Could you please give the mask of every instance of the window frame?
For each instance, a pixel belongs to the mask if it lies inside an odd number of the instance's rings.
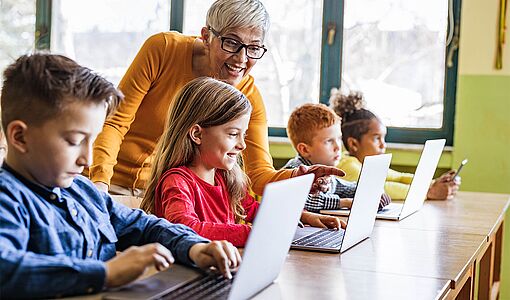
[[[344,0],[323,0],[323,17],[321,51],[320,103],[328,104],[330,89],[339,86],[341,82],[343,33]],[[446,47],[445,60],[445,78],[443,120],[442,127],[438,129],[426,128],[410,128],[388,127],[387,142],[398,143],[423,144],[427,139],[446,138],[446,145],[453,145],[454,123],[458,66],[458,44],[452,43]],[[36,0],[36,21],[35,40],[36,50],[50,50],[52,0]],[[184,16],[184,0],[170,0],[170,20],[169,29],[182,32]],[[460,22],[461,0],[450,0],[453,2],[454,40],[460,35]],[[282,137],[287,137],[285,127],[269,127],[269,136]],[[328,46],[328,30],[332,26],[335,30],[334,42]],[[452,51],[452,66],[447,68],[446,63],[450,51]]]

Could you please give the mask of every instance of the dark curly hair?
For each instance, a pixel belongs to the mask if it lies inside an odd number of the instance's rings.
[[[374,119],[380,121],[378,117],[366,108],[364,98],[361,92],[354,91],[346,95],[342,94],[338,89],[332,89],[330,97],[330,107],[342,118],[342,124],[341,128],[342,132],[342,141],[347,150],[350,151],[347,141],[350,136],[358,140],[369,131],[370,122]]]

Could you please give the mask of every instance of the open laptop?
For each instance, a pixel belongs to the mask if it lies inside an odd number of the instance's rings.
[[[351,210],[345,230],[342,229],[336,230],[307,227],[298,228],[295,234],[291,247],[293,249],[312,250],[338,253],[345,251],[369,237],[372,231],[381,195],[384,191],[384,184],[389,168],[392,155],[389,154],[378,155],[365,157],[353,201]]]
[[[435,140],[428,140],[425,144],[418,164],[409,189],[405,199],[403,203],[391,203],[378,212],[376,216],[378,219],[397,220],[401,220],[412,214],[420,209],[426,199],[426,195],[443,150],[445,143],[445,139],[439,139]],[[345,216],[350,214],[350,210],[322,210],[319,212],[326,214]]]
[[[178,265],[174,265],[168,270],[160,272],[146,279],[137,281],[116,290],[105,293],[104,299],[246,299],[255,295],[273,282],[278,275],[287,255],[295,230],[313,181],[314,175],[309,174],[281,181],[267,184],[265,188],[263,198],[256,217],[243,254],[243,261],[233,280],[225,279],[219,275]]]

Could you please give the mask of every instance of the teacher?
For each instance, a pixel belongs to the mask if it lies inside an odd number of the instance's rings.
[[[320,177],[327,175],[344,175],[341,170],[324,166],[316,166],[291,170],[274,170],[269,150],[267,121],[264,104],[250,71],[267,50],[263,42],[269,26],[269,15],[260,0],[218,0],[209,8],[206,18],[206,26],[201,29],[201,37],[187,36],[177,32],[166,32],[153,35],[145,42],[119,84],[119,88],[125,95],[125,99],[115,114],[106,121],[103,130],[96,140],[93,149],[93,162],[89,170],[89,176],[99,189],[117,194],[142,196],[147,181],[149,177],[154,148],[163,131],[168,108],[176,93],[188,82],[200,76],[209,76],[226,82],[234,86],[248,98],[253,108],[246,137],[246,148],[243,152],[244,169],[251,181],[251,188],[255,193],[261,194],[266,183],[314,172],[317,178],[313,188],[323,189],[326,185]]]

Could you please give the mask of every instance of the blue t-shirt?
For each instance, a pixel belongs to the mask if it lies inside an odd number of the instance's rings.
[[[105,282],[105,266],[104,262],[114,257],[116,253],[134,245],[138,246],[154,242],[159,242],[171,251],[176,260],[184,264],[193,265],[188,255],[190,247],[196,243],[209,241],[200,237],[191,229],[182,225],[172,224],[165,220],[148,215],[138,209],[131,209],[112,200],[108,194],[101,192],[85,177],[78,176],[69,188],[48,188],[28,181],[5,164],[0,169],[0,298],[50,297],[98,292],[102,290]]]

